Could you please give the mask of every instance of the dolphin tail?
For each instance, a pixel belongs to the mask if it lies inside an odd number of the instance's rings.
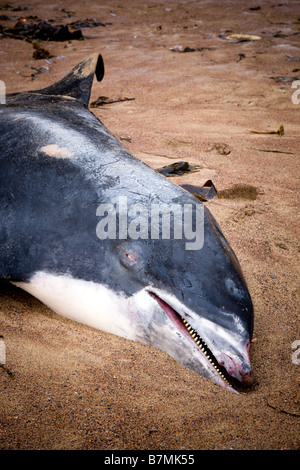
[[[34,93],[40,93],[48,95],[59,95],[72,97],[82,102],[86,106],[88,106],[89,102],[94,75],[96,75],[97,81],[101,81],[104,76],[104,64],[101,54],[96,53],[89,56],[89,57],[82,61],[73,68],[69,74],[59,81],[50,86],[40,90],[31,91]]]

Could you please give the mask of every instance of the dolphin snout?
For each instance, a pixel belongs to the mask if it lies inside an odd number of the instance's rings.
[[[245,349],[245,351],[239,353],[238,355],[234,354],[230,355],[224,352],[219,352],[218,357],[219,364],[225,368],[227,373],[233,378],[239,381],[242,385],[246,387],[250,387],[253,385],[254,381],[252,369],[249,356],[249,343],[247,342]]]

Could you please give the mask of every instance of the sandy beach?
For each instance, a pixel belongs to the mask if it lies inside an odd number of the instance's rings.
[[[51,5],[35,0],[10,0],[11,9],[1,7],[1,26],[14,27],[19,18],[34,16],[66,25],[80,20],[95,19],[103,25],[82,28],[82,40],[39,41],[52,57],[33,59],[33,43],[0,34],[0,79],[5,83],[7,93],[43,88],[62,78],[73,66],[92,53],[101,52],[105,65],[105,77],[101,83],[93,82],[91,102],[102,96],[111,98],[128,97],[133,99],[90,109],[131,153],[155,169],[181,160],[199,167],[197,171],[169,178],[174,184],[202,185],[212,179],[219,196],[205,203],[217,220],[240,261],[254,305],[255,319],[251,356],[256,385],[249,393],[236,395],[184,368],[163,352],[88,327],[62,318],[28,294],[7,283],[0,283],[0,334],[6,350],[5,367],[0,367],[0,449],[5,450],[100,450],[299,450],[300,381],[299,268],[300,255],[299,222],[299,187],[300,99],[295,82],[300,79],[300,2],[254,1],[172,1],[145,0],[95,2],[57,1]],[[284,127],[284,134],[272,133]]]

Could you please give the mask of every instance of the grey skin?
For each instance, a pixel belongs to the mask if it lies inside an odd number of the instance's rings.
[[[34,295],[59,314],[108,332],[163,350],[184,366],[232,391],[237,391],[234,382],[249,386],[253,382],[249,354],[253,325],[253,309],[251,299],[237,259],[209,210],[191,194],[175,185],[130,154],[87,108],[94,74],[100,82],[104,74],[102,56],[94,54],[81,62],[62,80],[42,90],[11,94],[0,108],[1,149],[0,168],[0,276]],[[151,227],[152,206],[170,208],[174,205],[183,209],[189,206],[193,211],[191,230],[196,234],[205,233],[198,245],[186,236],[154,237]],[[127,233],[121,218],[124,200],[128,206],[123,211],[127,217]],[[139,210],[149,210],[142,221]],[[115,208],[114,219],[109,208]],[[103,204],[108,204],[107,211],[103,211]]]

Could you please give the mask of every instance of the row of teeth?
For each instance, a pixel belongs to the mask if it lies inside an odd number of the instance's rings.
[[[205,342],[203,340],[198,334],[186,320],[182,318],[183,323],[186,329],[194,341],[206,357],[207,359],[212,365],[225,382],[229,384],[229,383],[225,377],[221,372],[215,363],[209,355],[207,351],[207,346]]]

